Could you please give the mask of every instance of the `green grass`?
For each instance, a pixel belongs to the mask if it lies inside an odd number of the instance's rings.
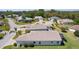
[[[79,19],[74,19],[74,23],[77,24],[79,24]]]
[[[17,33],[16,31],[16,35],[12,38],[15,39],[21,35],[22,35],[22,31],[18,31]]]
[[[9,31],[10,29],[9,25],[7,23],[6,25],[0,26],[0,30],[1,29],[5,31]]]
[[[8,20],[6,19],[1,19],[1,21],[2,21],[6,24],[2,26],[0,26],[0,30],[1,29],[5,31],[9,31],[10,29],[8,22]]]
[[[0,38],[1,40],[4,36],[4,34],[0,34]]]
[[[9,46],[5,46],[4,49],[12,49],[13,47],[13,45],[7,45]]]

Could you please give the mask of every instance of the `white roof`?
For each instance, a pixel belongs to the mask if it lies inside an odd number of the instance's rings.
[[[32,18],[26,17],[26,20],[32,20]]]
[[[42,32],[38,31],[33,31],[27,34],[22,35],[15,40],[18,41],[62,41],[62,40],[58,32],[56,31],[40,31]]]
[[[53,19],[61,19],[59,17],[53,16],[49,18]]]
[[[73,22],[73,20],[69,19],[61,19],[57,21],[61,21],[62,23],[66,23]]]
[[[41,16],[35,16],[35,18],[44,18]]]

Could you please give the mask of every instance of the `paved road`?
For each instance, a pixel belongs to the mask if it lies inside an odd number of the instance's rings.
[[[17,34],[14,32],[10,33],[8,32],[4,37],[4,38],[0,40],[0,48],[4,48],[3,47],[14,43],[16,41],[12,40],[12,38],[13,36]],[[17,26],[16,25],[12,20],[13,19],[8,18],[8,21],[10,22],[8,22],[10,26],[10,30],[15,30],[13,29]]]
[[[9,22],[8,22],[10,26],[10,30],[16,30],[14,28],[16,27],[17,29],[17,25],[13,22],[13,19],[9,18],[7,18]]]

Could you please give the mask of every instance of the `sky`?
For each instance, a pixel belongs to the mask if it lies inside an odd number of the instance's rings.
[[[25,11],[34,10],[36,9],[0,9],[0,11],[8,11],[6,10],[11,11]],[[56,9],[54,10],[63,11],[79,11],[79,9]],[[50,9],[44,9],[47,10],[52,10]]]

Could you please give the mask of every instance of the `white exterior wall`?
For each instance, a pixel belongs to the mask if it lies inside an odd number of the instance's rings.
[[[22,45],[26,44],[30,44],[39,45],[61,45],[61,41],[58,41],[58,44],[57,41],[52,41],[54,42],[48,41],[17,41],[17,44],[22,44]],[[40,44],[38,43],[41,42]],[[34,42],[35,42],[35,43],[34,44]]]

